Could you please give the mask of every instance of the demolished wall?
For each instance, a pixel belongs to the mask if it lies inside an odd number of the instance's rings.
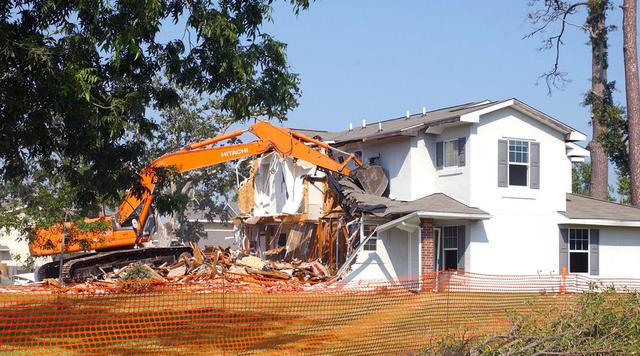
[[[360,225],[349,221],[340,204],[336,192],[330,189],[328,175],[321,171],[314,165],[274,153],[270,153],[253,161],[249,178],[242,183],[238,190],[238,198],[241,215],[236,221],[240,228],[245,251],[266,259],[288,261],[319,261],[331,267],[334,271],[346,261],[348,254],[359,241]]]

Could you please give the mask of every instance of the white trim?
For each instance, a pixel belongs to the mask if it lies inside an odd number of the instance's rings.
[[[601,219],[571,219],[566,217],[558,224],[565,225],[577,225],[584,226],[588,225],[597,226],[608,226],[631,227],[640,227],[640,221],[619,220]]]
[[[514,98],[513,98],[479,110],[462,115],[461,115],[459,120],[462,122],[479,123],[481,115],[487,114],[504,108],[510,107],[524,114],[533,118],[541,123],[554,129],[564,134],[566,141],[582,141],[586,140],[586,135],[553,118],[534,108]]]
[[[586,135],[580,132],[576,131],[572,131],[568,136],[566,139],[569,141],[585,141],[587,137],[586,136]]]
[[[434,247],[436,250],[435,267],[435,271],[439,271],[440,269],[440,260],[442,257],[440,252],[442,245],[442,231],[441,227],[433,227]],[[438,232],[436,237],[436,231]]]
[[[530,143],[535,141],[531,140],[523,139],[507,138],[507,183],[507,187],[517,187],[530,188],[530,183],[531,179],[530,177],[531,171],[530,167],[531,157],[531,147]],[[511,142],[521,142],[526,143],[527,151],[526,150],[527,159],[527,163],[521,162],[511,162],[510,158],[511,148]],[[510,179],[510,165],[518,165],[527,167],[526,177],[526,181],[525,185],[521,185],[511,184]],[[518,151],[513,151],[514,153],[518,153]]]
[[[415,213],[417,213],[419,217],[424,217],[428,218],[431,217],[435,218],[456,219],[482,220],[490,219],[492,216],[489,214],[480,214],[458,213],[432,212],[426,211],[419,211]]]
[[[566,150],[566,155],[570,157],[588,157],[590,156],[590,152],[584,148],[583,148],[576,144],[574,143],[568,142],[565,144]]]
[[[377,232],[380,232],[388,230],[392,228],[398,228],[406,231],[418,229],[420,225],[412,224],[407,220],[423,218],[459,219],[476,220],[483,220],[493,217],[489,214],[477,214],[455,213],[434,212],[424,211],[416,211],[385,223],[378,226]]]
[[[488,113],[508,107],[515,105],[514,99],[511,99],[488,107],[483,109],[479,110],[460,116],[460,121],[474,123],[478,123],[481,115]]]
[[[453,166],[451,167],[442,167],[444,168],[438,170],[437,173],[438,177],[442,177],[460,175],[464,172],[462,167],[458,166]]]
[[[568,272],[572,274],[576,274],[589,275],[591,266],[591,233],[590,229],[582,227],[577,228],[567,228],[568,246],[567,266]],[[587,250],[571,250],[571,230],[587,230]],[[587,253],[587,272],[575,272],[571,271],[571,253]]]
[[[446,127],[444,126],[446,125],[438,125],[436,126],[429,126],[425,131],[425,133],[439,135],[443,133]]]

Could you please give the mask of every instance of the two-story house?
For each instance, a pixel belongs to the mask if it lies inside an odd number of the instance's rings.
[[[348,279],[390,279],[412,277],[436,270],[455,269],[487,274],[559,274],[565,267],[567,272],[603,277],[640,277],[640,209],[571,194],[571,162],[583,161],[590,153],[575,143],[586,140],[584,134],[516,99],[475,102],[373,123],[364,123],[340,132],[307,131],[307,133],[361,157],[365,163],[382,165],[389,178],[388,198],[370,197],[358,192],[357,199],[363,204],[371,203],[379,206],[368,215],[368,225],[363,228],[361,239],[367,238],[377,225],[376,233],[366,241],[349,275]]]

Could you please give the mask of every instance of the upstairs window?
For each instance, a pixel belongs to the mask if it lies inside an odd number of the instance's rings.
[[[457,139],[436,142],[436,165],[437,169],[441,169],[444,167],[460,167],[465,166],[465,152],[466,138],[462,137]]]
[[[510,186],[528,186],[529,158],[529,142],[520,140],[509,140],[509,146],[508,157],[509,163],[508,180]]]
[[[457,140],[452,140],[444,142],[444,167],[451,167],[458,166],[458,149]]]

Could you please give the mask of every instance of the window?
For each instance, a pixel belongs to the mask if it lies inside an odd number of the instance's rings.
[[[442,229],[443,235],[443,253],[444,261],[443,270],[454,270],[458,268],[458,226],[447,226]]]
[[[589,229],[569,229],[569,273],[589,273]]]
[[[508,181],[510,186],[528,186],[529,158],[529,141],[513,140],[508,140],[508,159],[509,163],[508,174]]]
[[[377,249],[377,232],[373,235],[371,235],[374,231],[377,226],[378,225],[370,225],[366,224],[363,228],[364,239],[370,235],[372,236],[366,242],[363,247],[364,252],[365,251],[376,251]]]
[[[466,138],[462,137],[453,140],[436,142],[436,168],[441,169],[444,167],[461,167],[465,166],[465,152]]]
[[[458,166],[458,140],[452,140],[444,142],[444,166],[449,167]]]

